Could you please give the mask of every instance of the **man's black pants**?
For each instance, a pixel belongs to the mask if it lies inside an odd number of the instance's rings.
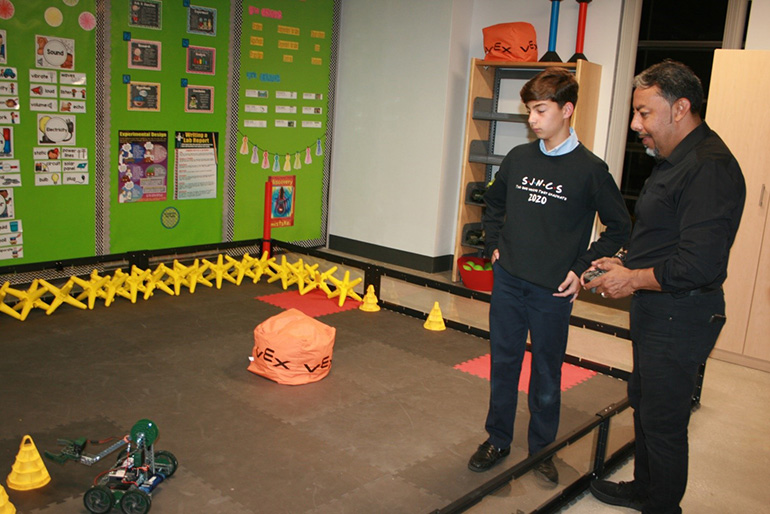
[[[688,426],[691,409],[691,402],[699,366],[705,362],[714,345],[724,323],[724,297],[721,290],[681,297],[665,293],[639,292],[631,300],[630,325],[633,348],[633,369],[628,386],[629,400],[633,408],[636,443],[634,481],[648,497],[643,514],[678,514],[682,512],[679,504],[686,489],[688,469]]]

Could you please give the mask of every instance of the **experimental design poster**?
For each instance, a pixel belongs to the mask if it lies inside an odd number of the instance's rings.
[[[158,131],[137,131],[123,130],[119,132],[118,167],[118,199],[120,203],[163,201],[167,199],[167,173],[168,139],[166,132]]]

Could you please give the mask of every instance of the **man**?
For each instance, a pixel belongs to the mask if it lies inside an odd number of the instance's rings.
[[[486,243],[485,252],[493,261],[494,281],[490,309],[491,385],[489,409],[485,427],[489,435],[467,464],[472,471],[486,471],[510,453],[518,396],[518,383],[528,335],[530,333],[532,361],[529,388],[529,409],[528,452],[533,455],[555,440],[560,416],[561,368],[565,354],[572,303],[579,292],[580,277],[594,259],[615,253],[628,239],[631,225],[628,213],[616,184],[605,163],[581,144],[570,125],[578,94],[578,85],[572,73],[562,68],[548,68],[526,83],[519,93],[529,113],[528,123],[538,140],[516,147],[509,152],[484,197],[486,207],[482,219]],[[537,475],[551,484],[558,484],[558,473],[552,458],[538,464]],[[608,229],[588,248],[596,212]]]
[[[680,503],[687,484],[689,416],[698,367],[705,362],[725,321],[722,285],[725,279],[729,253],[741,218],[745,197],[745,184],[739,165],[721,139],[700,118],[703,95],[701,82],[686,65],[668,60],[648,68],[634,79],[632,130],[637,132],[649,154],[658,161],[640,194],[636,207],[636,222],[623,266],[622,257],[600,259],[591,264],[607,272],[585,285],[606,297],[619,298],[633,294],[629,316],[633,350],[633,369],[627,389],[633,410],[636,444],[633,482],[594,481],[590,488],[595,497],[607,503],[634,508],[646,514],[681,513]]]

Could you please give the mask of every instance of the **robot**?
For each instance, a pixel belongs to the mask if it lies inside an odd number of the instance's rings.
[[[167,451],[155,451],[154,443],[158,436],[157,426],[149,419],[142,419],[135,423],[129,434],[96,455],[84,453],[87,442],[85,438],[70,440],[63,439],[58,442],[66,447],[58,454],[45,452],[46,457],[58,463],[64,463],[69,459],[90,466],[116,450],[121,450],[114,466],[96,477],[91,488],[86,491],[83,498],[86,509],[93,514],[106,514],[116,507],[125,514],[145,514],[150,511],[152,491],[162,482],[173,475],[178,466],[178,461],[172,453]]]

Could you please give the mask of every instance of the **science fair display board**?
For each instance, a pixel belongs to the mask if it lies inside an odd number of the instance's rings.
[[[172,0],[114,0],[107,5],[93,0],[0,1],[0,267],[13,265],[261,238],[266,181],[272,179],[272,236],[289,241],[319,240],[323,237],[325,166],[334,0],[243,2]]]

